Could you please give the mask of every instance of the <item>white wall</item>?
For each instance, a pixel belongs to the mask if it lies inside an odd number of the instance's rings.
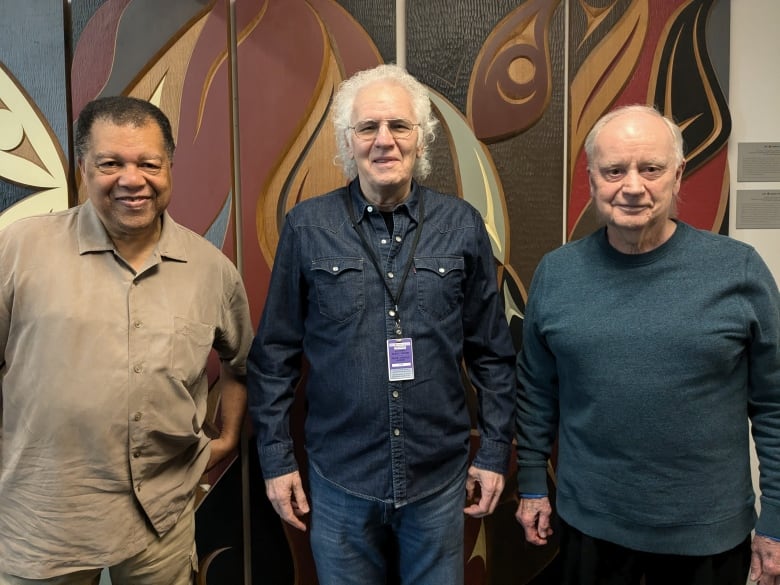
[[[730,207],[729,232],[731,236],[753,245],[763,257],[776,279],[780,283],[780,229],[736,230],[736,193],[738,189],[761,189],[780,190],[780,183],[737,183],[737,146],[739,142],[780,142],[780,76],[778,72],[778,60],[780,56],[780,36],[777,29],[780,22],[780,4],[775,0],[731,0],[731,18],[729,104],[733,127],[729,143],[730,191],[732,199]],[[757,478],[758,472],[756,459],[753,453],[753,479],[758,494]]]
[[[747,230],[735,228],[736,194],[738,189],[763,189],[780,190],[780,182],[770,183],[737,183],[737,142],[780,142],[780,76],[778,72],[778,60],[780,56],[780,36],[777,29],[780,24],[780,3],[775,0],[731,0],[731,23],[729,104],[733,127],[729,143],[730,191],[732,199],[730,207],[730,235],[753,245],[768,264],[776,279],[780,282],[780,229]]]

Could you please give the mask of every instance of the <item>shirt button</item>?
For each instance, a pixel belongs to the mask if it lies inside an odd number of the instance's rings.
[[[441,267],[439,269],[438,267],[438,272],[442,274],[445,273],[445,268]]]
[[[140,421],[142,417],[142,413],[140,412],[136,412],[133,417],[133,420],[136,421]]]
[[[388,278],[392,279],[393,277],[394,279],[394,273],[392,272],[388,272],[387,274]]]
[[[388,313],[389,316],[394,317],[396,314],[397,313],[393,310],[389,310]]]
[[[369,205],[368,207],[367,205],[367,210],[369,213],[373,212],[374,209],[373,206]]]
[[[395,436],[399,436],[401,434],[400,430],[396,428],[397,429],[394,429],[393,433]]]
[[[135,373],[139,373],[142,372],[142,366],[140,365],[136,365],[132,368]]]
[[[338,266],[333,266],[332,269],[333,272],[338,272],[339,268]]]
[[[137,451],[134,451],[132,455],[133,455],[134,458],[139,458],[141,454],[140,451],[136,450]]]
[[[395,241],[399,243],[402,241],[402,237],[400,236],[395,236]]]
[[[383,238],[380,241],[381,244],[387,244],[387,239]]]
[[[393,398],[398,398],[399,396],[399,392],[396,390],[395,389],[392,393]]]
[[[142,323],[141,321],[135,321],[133,324],[135,328],[141,328],[143,324]]]

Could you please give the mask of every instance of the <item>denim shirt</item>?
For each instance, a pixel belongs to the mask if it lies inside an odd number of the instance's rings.
[[[320,475],[353,494],[401,506],[441,490],[466,468],[471,424],[460,366],[464,362],[477,393],[480,446],[473,464],[481,468],[505,474],[513,431],[514,395],[514,352],[497,282],[494,257],[482,218],[468,202],[415,185],[408,199],[393,211],[394,229],[391,235],[380,211],[363,199],[357,179],[350,186],[300,203],[288,213],[281,235],[263,316],[248,361],[249,410],[257,432],[257,446],[265,479],[297,470],[288,418],[295,388],[300,379],[303,355],[307,361],[305,445],[310,463]],[[403,337],[413,339],[414,380],[391,382],[388,375],[387,340],[396,337],[395,305],[356,230],[362,230],[393,290],[396,295],[418,228],[420,196],[424,196],[424,223],[398,306]],[[356,227],[351,224],[346,201],[353,205]]]

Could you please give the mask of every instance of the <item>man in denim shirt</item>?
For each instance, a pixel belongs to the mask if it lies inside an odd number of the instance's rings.
[[[301,531],[311,503],[311,544],[321,585],[384,583],[389,563],[394,563],[403,583],[454,585],[463,582],[463,514],[478,517],[493,513],[503,488],[513,430],[514,388],[514,352],[498,289],[492,249],[481,216],[468,202],[424,188],[412,179],[426,177],[431,167],[426,153],[436,126],[426,88],[396,65],[383,65],[356,75],[342,84],[333,102],[334,125],[345,172],[353,181],[346,187],[299,204],[287,216],[278,247],[265,311],[249,357],[250,412],[257,430],[258,449],[268,497],[282,519]],[[293,452],[289,414],[304,355],[309,363],[305,438],[309,467],[308,499]],[[470,421],[460,367],[464,360],[478,395],[480,446],[472,465],[468,465]],[[387,559],[387,545],[394,541],[399,559]]]

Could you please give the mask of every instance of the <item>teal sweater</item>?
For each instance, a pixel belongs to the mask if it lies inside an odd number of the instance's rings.
[[[780,297],[772,274],[751,246],[679,223],[672,238],[656,250],[638,255],[622,255],[608,244],[604,229],[545,255],[531,285],[524,324],[523,347],[518,360],[518,489],[520,493],[547,493],[546,465],[557,432],[559,439],[557,470],[557,510],[562,519],[582,532],[636,550],[687,555],[713,555],[738,545],[754,526],[755,516],[749,457],[749,417],[752,425],[761,467],[761,516],[755,529],[772,537],[780,537]]]

